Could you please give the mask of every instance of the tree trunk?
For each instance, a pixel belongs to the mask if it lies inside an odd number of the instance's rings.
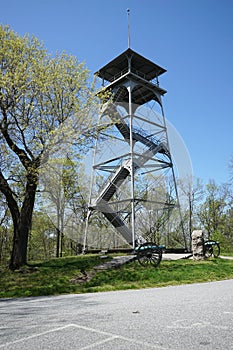
[[[19,268],[27,263],[27,255],[28,239],[32,221],[32,217],[35,199],[36,190],[37,186],[37,181],[35,181],[35,177],[33,175],[33,181],[31,181],[29,176],[26,188],[26,192],[23,204],[17,222],[14,222],[14,227],[13,246],[10,263],[9,265],[10,269],[14,270]]]
[[[15,228],[14,226],[13,248],[11,254],[11,258],[10,262],[9,267],[12,271],[19,268],[27,263],[27,249],[28,237],[29,229],[25,228],[21,230],[20,227],[16,226]]]
[[[56,231],[56,257],[59,258],[60,246],[60,230],[57,226]]]

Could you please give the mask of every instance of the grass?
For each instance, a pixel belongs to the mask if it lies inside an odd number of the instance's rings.
[[[136,289],[152,287],[160,287],[174,285],[213,281],[228,279],[233,278],[233,260],[221,259],[211,259],[199,262],[188,260],[162,261],[160,265],[156,269],[152,267],[146,268],[139,265],[137,261],[124,266],[118,269],[98,272],[94,272],[93,267],[103,262],[98,255],[85,255],[83,256],[55,259],[31,265],[31,269],[26,267],[18,271],[13,272],[7,269],[0,268],[0,298],[37,296],[93,292],[108,291],[128,289]],[[91,278],[84,281],[82,271],[84,269]]]

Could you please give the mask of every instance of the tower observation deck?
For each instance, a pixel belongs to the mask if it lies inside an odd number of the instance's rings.
[[[161,103],[160,97],[166,93],[166,90],[159,87],[158,77],[167,71],[165,69],[152,62],[129,48],[94,74],[102,79],[102,86],[108,89],[115,89],[119,87],[119,84],[123,85],[130,81],[134,82],[135,86],[136,86],[132,94],[132,103],[142,104],[154,99]],[[121,95],[121,101],[128,103],[129,98],[127,92],[123,95]],[[115,95],[115,100],[118,98]]]

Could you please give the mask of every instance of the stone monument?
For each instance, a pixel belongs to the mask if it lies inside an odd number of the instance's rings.
[[[196,260],[203,260],[204,258],[204,244],[203,231],[201,230],[194,230],[192,234],[192,243],[193,259]]]

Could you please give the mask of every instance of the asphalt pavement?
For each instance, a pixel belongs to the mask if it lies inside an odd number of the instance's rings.
[[[224,281],[139,290],[133,290],[60,296],[13,299],[0,299],[0,349],[13,350],[69,350],[73,349],[118,350],[170,349],[174,350],[191,349],[223,349],[228,350],[233,348],[233,280]]]

